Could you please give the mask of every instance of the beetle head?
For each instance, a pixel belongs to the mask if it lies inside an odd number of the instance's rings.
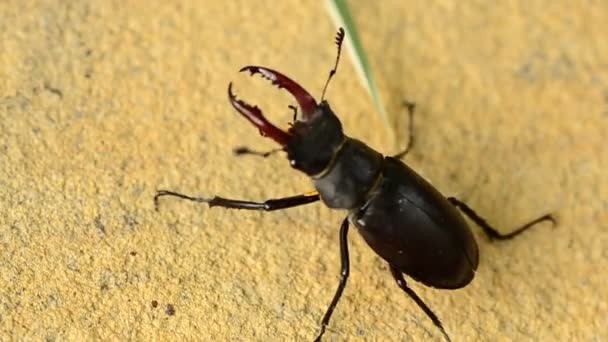
[[[339,147],[344,138],[340,121],[331,109],[327,101],[322,101],[319,105],[310,94],[297,83],[279,72],[268,68],[257,66],[246,66],[240,71],[248,71],[252,74],[258,74],[267,79],[279,88],[283,88],[293,95],[301,110],[301,119],[294,122],[288,131],[281,130],[266,119],[260,109],[236,98],[232,91],[231,83],[228,90],[229,99],[234,108],[260,130],[261,134],[270,138],[282,146],[287,153],[291,166],[311,176],[323,171],[329,164],[335,152]]]
[[[330,164],[335,154],[340,147],[345,138],[343,132],[341,123],[336,115],[331,109],[327,101],[322,101],[316,108],[312,115],[305,120],[301,121],[296,121],[289,130],[290,136],[286,149],[291,166],[312,176],[322,173]]]
[[[334,67],[331,71],[323,89],[322,100],[320,104],[302,87],[296,82],[279,72],[268,68],[257,66],[246,66],[239,71],[249,71],[251,75],[258,74],[264,78],[271,81],[273,85],[286,90],[295,98],[302,112],[301,119],[294,122],[290,129],[286,132],[278,128],[268,121],[257,106],[252,106],[237,98],[232,92],[232,87],[230,83],[228,91],[229,99],[234,108],[258,128],[263,136],[267,136],[279,143],[287,153],[291,166],[311,176],[321,173],[330,165],[332,159],[344,140],[341,123],[323,98],[329,82],[336,72],[340,56],[341,48],[345,33],[343,29],[339,28],[335,40],[338,50]]]

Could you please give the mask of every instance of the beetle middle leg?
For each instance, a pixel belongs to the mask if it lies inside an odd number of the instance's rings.
[[[486,220],[481,217],[471,208],[465,203],[454,197],[449,197],[448,201],[461,210],[464,214],[481,227],[490,240],[494,239],[499,240],[506,240],[511,239],[527,230],[536,224],[541,222],[548,221],[552,222],[554,226],[557,223],[553,215],[547,214],[535,219],[513,230],[511,233],[503,234],[488,224]]]
[[[414,141],[414,126],[413,120],[415,109],[415,103],[407,101],[403,101],[403,106],[407,109],[408,113],[408,142],[404,150],[391,157],[396,159],[400,159],[409,153],[410,149],[413,147]]]
[[[279,210],[294,207],[311,203],[318,201],[320,199],[319,194],[315,191],[293,196],[275,199],[270,199],[263,202],[256,202],[241,200],[229,199],[216,196],[212,198],[196,197],[190,196],[176,192],[165,190],[159,190],[154,197],[155,208],[158,209],[158,198],[166,196],[170,196],[201,203],[207,203],[211,207],[215,206],[232,209],[239,209],[265,211]]]
[[[319,334],[315,340],[315,342],[321,341],[321,339],[329,322],[335,308],[341,297],[347,282],[349,275],[349,261],[348,242],[347,238],[349,226],[348,218],[347,216],[342,223],[340,230],[340,243],[341,265],[340,282],[332,300],[321,322],[320,330]]]
[[[441,322],[437,316],[412,289],[408,287],[406,282],[401,271],[393,266],[389,265],[391,273],[398,285],[425,313],[432,321],[436,327],[438,327],[444,336],[447,341],[451,341]]]

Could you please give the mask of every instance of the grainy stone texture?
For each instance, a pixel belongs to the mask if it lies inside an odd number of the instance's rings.
[[[339,263],[337,230],[343,214],[315,205],[273,213],[231,212],[173,200],[163,200],[157,213],[151,200],[156,189],[165,188],[201,195],[217,194],[254,200],[294,194],[311,189],[307,178],[291,170],[283,158],[232,157],[232,147],[244,144],[261,150],[275,147],[229,107],[225,90],[232,80],[240,97],[260,105],[273,121],[285,126],[291,117],[289,96],[264,82],[236,72],[245,64],[263,64],[282,70],[318,95],[334,59],[333,27],[323,2],[279,1],[12,1],[0,3],[0,340],[164,340],[271,341],[310,340],[337,284]],[[406,160],[446,194],[459,196],[504,231],[546,212],[556,212],[560,226],[541,225],[513,242],[491,243],[476,229],[482,255],[477,277],[469,287],[456,291],[438,291],[410,283],[442,319],[454,341],[598,341],[607,339],[608,170],[608,3],[599,1],[426,2],[421,1],[352,1],[352,10],[400,141],[404,143],[407,122],[399,104],[404,98],[417,102],[416,147]],[[395,286],[385,266],[353,231],[351,239],[352,278],[330,325],[326,340],[371,341],[440,340],[441,335],[409,299]],[[397,152],[346,57],[327,94],[349,133],[388,153]]]

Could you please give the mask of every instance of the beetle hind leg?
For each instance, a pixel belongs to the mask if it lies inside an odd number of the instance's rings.
[[[412,289],[408,287],[406,282],[401,271],[393,266],[389,264],[391,273],[393,277],[396,281],[398,286],[419,306],[432,321],[435,326],[440,330],[444,337],[446,341],[450,342],[451,340],[449,336],[445,330],[441,322],[437,316]]]
[[[453,205],[461,210],[464,214],[481,227],[490,240],[494,239],[499,240],[508,240],[513,238],[539,223],[549,221],[555,226],[557,222],[553,216],[549,214],[544,215],[533,220],[513,230],[511,233],[503,234],[488,224],[487,221],[480,216],[471,208],[465,203],[454,197],[449,197],[448,200]]]

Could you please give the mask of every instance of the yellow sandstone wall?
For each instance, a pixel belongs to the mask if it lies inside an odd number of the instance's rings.
[[[283,127],[291,120],[290,97],[262,80],[237,73],[245,64],[261,64],[282,70],[318,96],[334,59],[334,26],[322,1],[3,1],[0,5],[0,340],[126,340],[311,341],[337,284],[339,268],[338,227],[343,215],[317,204],[275,213],[233,212],[167,199],[156,213],[152,200],[155,190],[166,188],[204,196],[218,195],[255,200],[291,195],[312,189],[308,180],[290,168],[282,156],[234,158],[232,148],[243,144],[262,151],[274,147],[228,105],[226,91],[231,80],[239,96],[261,106],[270,119]],[[541,225],[518,239],[507,243],[490,243],[476,227],[482,260],[474,283],[459,291],[438,291],[410,282],[442,320],[454,341],[595,341],[607,339],[608,157],[606,142],[608,131],[608,3],[599,1],[426,2],[428,1],[351,1],[352,10],[400,142],[391,142],[348,58],[344,58],[327,95],[349,134],[390,155],[405,142],[407,119],[399,105],[404,98],[417,103],[415,150],[405,159],[447,195],[459,196],[504,232],[543,213],[555,212],[559,226]],[[328,341],[369,341],[440,340],[441,335],[419,309],[395,286],[386,267],[353,230],[351,236],[351,280],[326,334]]]

